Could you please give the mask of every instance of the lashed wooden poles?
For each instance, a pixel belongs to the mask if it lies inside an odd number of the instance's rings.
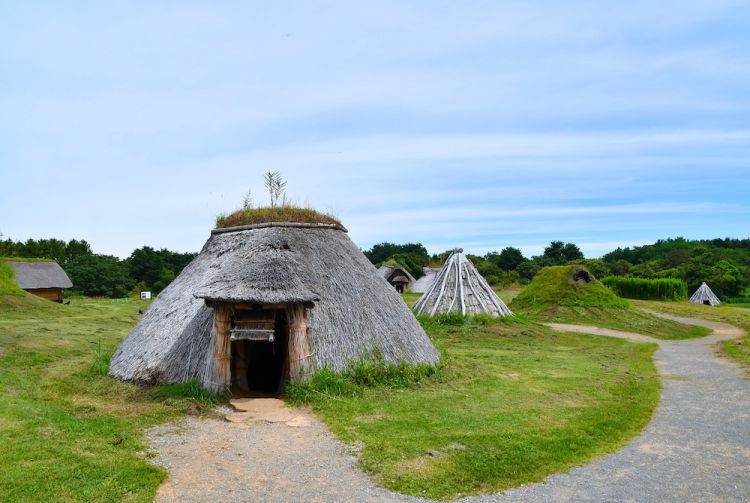
[[[309,323],[307,315],[307,310],[304,304],[292,304],[286,308],[289,330],[289,335],[288,346],[290,381],[294,383],[306,382],[312,375],[313,369],[311,355],[311,347],[308,335]]]
[[[463,250],[457,248],[448,258],[429,289],[418,301],[413,308],[417,314],[427,313],[431,314],[456,312],[462,315],[485,313],[497,316],[513,316],[511,312],[473,265],[463,254]]]

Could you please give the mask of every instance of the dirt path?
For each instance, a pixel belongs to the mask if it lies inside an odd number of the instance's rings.
[[[148,432],[152,449],[159,454],[152,462],[169,469],[170,477],[158,490],[155,502],[347,502],[351,501],[374,502],[394,502],[419,501],[377,487],[357,468],[355,456],[308,412],[290,408],[277,399],[233,400],[239,412],[226,414],[227,421],[189,417],[179,422],[156,427]]]
[[[685,319],[676,320],[712,327],[713,336],[685,341],[661,341],[637,334],[588,326],[549,324],[553,329],[656,342],[660,347],[654,357],[663,382],[662,400],[649,426],[625,448],[566,474],[551,475],[542,483],[516,488],[500,494],[472,497],[461,500],[465,503],[505,502],[612,501],[657,502],[709,501],[742,502],[750,501],[750,381],[741,378],[739,369],[714,355],[712,348],[718,341],[745,335],[741,330],[724,324]],[[199,502],[208,501],[237,502],[389,502],[422,501],[378,488],[357,468],[355,453],[342,444],[312,414],[288,407],[278,400],[235,401],[235,406],[243,412],[227,415],[227,421],[190,418],[149,431],[152,449],[158,453],[154,462],[168,468],[171,477],[158,490],[156,502]]]

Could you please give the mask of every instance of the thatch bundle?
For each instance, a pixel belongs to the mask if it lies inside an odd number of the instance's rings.
[[[421,327],[393,287],[389,285],[351,240],[339,224],[267,223],[235,229],[214,230],[201,252],[158,297],[115,353],[111,361],[110,374],[121,379],[144,383],[171,383],[197,379],[208,385],[211,381],[215,329],[214,310],[206,301],[237,302],[260,304],[302,303],[309,307],[309,340],[312,352],[312,370],[324,368],[343,370],[353,361],[376,350],[389,362],[423,363],[434,364],[438,359],[438,354]]]
[[[717,306],[721,304],[719,299],[704,281],[701,285],[691,297],[689,300],[692,303],[713,306]]]
[[[424,293],[414,306],[415,311],[419,314],[427,314],[431,315],[455,312],[465,315],[488,314],[495,316],[512,316],[513,314],[498,296],[477,270],[473,264],[463,253],[463,249],[456,249],[449,257],[435,279],[428,291]]]

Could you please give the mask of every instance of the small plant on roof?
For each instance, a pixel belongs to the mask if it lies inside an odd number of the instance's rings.
[[[271,208],[278,207],[280,198],[282,201],[282,205],[286,205],[286,197],[285,190],[287,183],[278,171],[267,171],[264,176],[265,184],[270,196]]]
[[[250,190],[245,194],[241,208],[229,214],[222,213],[216,217],[216,228],[224,228],[273,222],[312,223],[327,224],[342,227],[340,222],[332,215],[321,213],[309,207],[305,208],[293,206],[287,199],[285,190],[287,183],[278,172],[269,172],[264,175],[265,184],[270,196],[270,206],[262,207],[255,207],[253,203],[253,197]]]

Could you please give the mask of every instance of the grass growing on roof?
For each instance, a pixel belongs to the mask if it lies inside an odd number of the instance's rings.
[[[204,410],[199,397],[191,398],[189,392],[156,388],[146,389],[120,382],[105,375],[108,357],[135,322],[147,304],[139,300],[74,300],[71,305],[63,306],[41,299],[12,297],[22,302],[9,303],[10,296],[0,297],[0,414],[0,486],[3,500],[12,501],[46,501],[53,497],[61,501],[120,501],[151,502],[158,486],[166,477],[166,470],[148,464],[142,453],[146,447],[142,439],[143,429],[189,412]]]
[[[240,209],[228,215],[224,214],[219,215],[216,219],[216,228],[225,228],[238,226],[276,222],[313,223],[318,223],[342,225],[337,219],[330,215],[322,213],[310,208],[302,208],[290,206],[280,206],[278,207],[270,207],[250,208]]]
[[[628,302],[622,299],[601,283],[595,280],[588,283],[579,283],[573,280],[572,273],[577,265],[547,267],[538,272],[529,285],[513,299],[513,306],[531,311],[542,310],[549,306],[623,308],[629,307]]]
[[[14,271],[12,267],[0,261],[0,296],[4,296],[8,295],[13,296],[24,296],[25,292],[17,284],[14,279]]]
[[[360,387],[356,393],[332,395],[313,392],[306,398],[329,427],[346,442],[362,445],[360,465],[380,483],[392,490],[425,497],[447,499],[462,495],[497,491],[541,479],[621,447],[647,424],[658,401],[659,383],[651,357],[656,345],[578,334],[561,334],[521,319],[508,318],[492,319],[449,316],[423,320],[424,327],[443,354],[440,371],[417,385]]]

